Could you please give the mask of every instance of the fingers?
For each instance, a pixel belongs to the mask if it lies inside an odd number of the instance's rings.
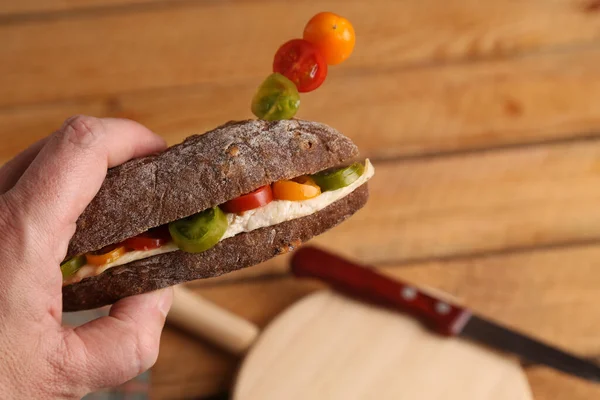
[[[21,176],[38,154],[41,149],[45,144],[48,138],[43,138],[33,144],[4,165],[0,170],[0,196],[13,187]]]
[[[36,228],[35,236],[43,237],[52,237],[65,232],[73,232],[68,227],[74,223],[98,191],[105,177],[108,168],[113,167],[130,159],[161,150],[166,146],[164,140],[136,122],[120,119],[100,119],[78,115],[66,121],[59,131],[48,138],[47,142],[13,188],[5,195],[13,204],[13,208],[20,210],[20,214],[27,218],[28,225]],[[71,237],[61,239],[67,242]]]
[[[111,309],[109,316],[97,319],[75,329],[75,335],[68,336],[66,345],[70,354],[82,354],[86,358],[70,371],[70,381],[74,379],[85,384],[91,390],[119,385],[135,377],[151,367],[157,359],[160,339],[166,316],[171,305],[173,293],[171,288],[161,290],[123,299],[115,304]]]

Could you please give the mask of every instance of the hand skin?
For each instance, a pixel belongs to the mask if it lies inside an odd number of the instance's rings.
[[[69,242],[76,228],[76,220],[98,191],[109,168],[131,159],[164,149],[166,145],[161,138],[133,121],[118,119],[101,119],[84,116],[76,116],[67,120],[57,132],[33,145],[0,168],[0,399],[75,399],[97,389],[117,386],[150,368],[157,359],[160,336],[172,299],[172,289],[166,289],[124,299],[113,305],[108,315],[76,328],[61,327],[62,301],[62,277],[59,266],[66,254]]]

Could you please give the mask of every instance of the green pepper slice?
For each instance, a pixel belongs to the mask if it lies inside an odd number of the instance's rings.
[[[77,272],[80,268],[86,264],[86,260],[85,256],[76,256],[65,261],[61,263],[60,268],[62,273],[63,279],[69,278]]]
[[[225,232],[228,226],[227,217],[219,207],[214,207],[188,217],[169,223],[169,231],[173,240],[180,250],[190,253],[200,253],[209,249],[217,244]]]
[[[323,192],[328,191],[336,190],[350,185],[363,175],[365,167],[362,163],[355,163],[347,167],[330,170],[328,170],[312,175],[312,177]]]

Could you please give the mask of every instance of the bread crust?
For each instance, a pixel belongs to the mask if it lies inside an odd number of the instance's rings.
[[[358,150],[351,140],[332,128],[320,123],[298,120],[273,121],[247,120],[228,123],[202,135],[195,135],[159,154],[132,160],[109,170],[101,189],[77,221],[77,228],[68,248],[68,257],[96,250],[142,233],[149,229],[196,213],[276,181],[313,173],[344,163],[357,155]]]
[[[237,235],[222,241],[214,247],[202,253],[194,254],[178,251],[155,256],[110,269],[95,277],[87,278],[78,283],[63,287],[63,307],[65,311],[75,311],[95,308],[114,303],[121,298],[146,292],[192,280],[217,276],[257,264],[273,257],[296,249],[301,243],[334,227],[349,217],[365,205],[368,199],[368,187],[366,182],[350,194],[314,214],[272,226]]]

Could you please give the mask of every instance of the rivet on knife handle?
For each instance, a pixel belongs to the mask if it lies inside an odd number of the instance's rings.
[[[296,276],[313,277],[328,283],[337,290],[359,298],[366,301],[398,309],[410,314],[440,334],[448,336],[456,336],[468,321],[471,315],[469,311],[458,306],[435,298],[420,291],[414,287],[403,283],[395,279],[388,278],[368,268],[357,265],[315,248],[308,247],[297,250],[292,259],[291,270]]]

